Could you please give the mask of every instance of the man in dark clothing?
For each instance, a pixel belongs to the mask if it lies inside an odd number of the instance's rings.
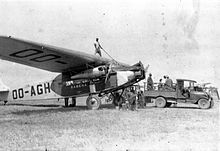
[[[153,90],[153,85],[152,74],[150,73],[148,78],[147,81],[147,90]]]
[[[162,90],[163,86],[162,81],[162,79],[160,79],[158,85],[158,90]]]

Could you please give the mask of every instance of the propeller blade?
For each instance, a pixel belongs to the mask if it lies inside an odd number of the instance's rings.
[[[112,69],[112,67],[113,63],[111,63],[107,72],[106,79],[105,78],[105,83],[108,81],[110,73],[111,73]]]
[[[147,72],[149,67],[149,63],[146,68],[145,66],[145,70],[144,68],[146,74]]]

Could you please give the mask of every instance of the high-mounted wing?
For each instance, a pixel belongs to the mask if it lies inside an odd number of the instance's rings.
[[[110,60],[105,58],[73,50],[66,49],[38,43],[19,39],[8,37],[0,36],[0,58],[6,60],[26,65],[46,70],[53,72],[69,72],[67,71],[76,72],[80,72],[87,69],[97,67],[97,66],[107,64]]]

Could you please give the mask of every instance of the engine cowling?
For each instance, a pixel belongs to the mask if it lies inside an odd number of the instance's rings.
[[[105,66],[100,66],[95,68],[87,70],[86,70],[78,74],[71,76],[72,81],[73,80],[80,79],[90,79],[97,78],[101,76],[104,76],[105,75],[107,71]]]

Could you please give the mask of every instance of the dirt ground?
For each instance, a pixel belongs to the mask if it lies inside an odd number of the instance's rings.
[[[44,151],[61,150],[63,151],[68,150],[128,150],[182,150],[186,151],[193,150],[205,151],[209,150],[214,151],[220,150],[219,107],[219,101],[215,100],[215,104],[212,109],[204,110],[198,109],[196,105],[181,104],[176,107],[164,108],[163,109],[155,108],[150,105],[144,109],[140,109],[136,111],[117,110],[111,105],[103,105],[100,110],[87,110],[85,103],[85,97],[77,100],[78,107],[74,108],[63,108],[64,101],[57,102],[56,100],[32,102],[18,102],[10,103],[5,106],[1,103],[0,108],[0,150],[4,151],[9,150],[40,150]]]

